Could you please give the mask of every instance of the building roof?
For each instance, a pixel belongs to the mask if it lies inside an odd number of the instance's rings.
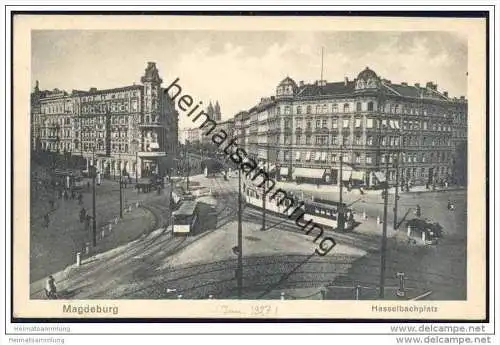
[[[302,97],[308,97],[326,95],[336,95],[352,93],[354,90],[354,82],[352,81],[342,82],[338,82],[326,83],[325,85],[321,86],[316,83],[314,84],[306,84],[303,86],[301,86],[297,95],[297,96]]]

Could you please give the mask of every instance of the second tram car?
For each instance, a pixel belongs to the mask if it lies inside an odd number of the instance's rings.
[[[319,201],[303,200],[304,204],[301,208],[305,213],[303,217],[305,221],[311,220],[320,225],[326,228],[334,229],[338,229],[338,210],[341,205],[339,202],[331,201],[324,202],[324,200]],[[272,193],[270,193],[266,196],[266,201],[265,206],[267,211],[283,216],[290,216],[296,208],[295,206],[289,207],[289,200],[285,200],[283,204],[279,204],[279,199],[271,199]],[[245,187],[245,200],[246,204],[259,209],[263,208],[262,192],[260,188]],[[344,215],[344,230],[352,229],[354,226],[354,215],[352,210],[347,208],[346,204],[342,203]],[[297,200],[296,204],[298,205],[299,201]]]
[[[173,235],[182,235],[184,236],[198,233],[200,223],[198,211],[198,203],[194,200],[187,200],[183,201],[179,208],[173,213],[173,226],[172,231]]]

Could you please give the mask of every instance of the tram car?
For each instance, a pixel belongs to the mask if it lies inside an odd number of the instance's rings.
[[[323,226],[324,228],[333,230],[338,228],[338,210],[341,204],[338,202],[321,200],[301,200],[305,203],[300,207],[305,213],[303,217],[305,221],[311,220],[317,224]],[[267,211],[283,217],[291,215],[295,210],[297,206],[290,207],[290,201],[285,199],[281,205],[278,198],[271,200],[272,192],[267,194],[265,206]],[[263,208],[262,192],[261,188],[245,187],[244,191],[246,204],[254,208],[259,209]],[[354,228],[354,215],[353,211],[347,208],[346,204],[342,204],[344,212],[344,218],[345,222],[344,229],[349,230]],[[299,204],[300,200],[296,199],[295,205]]]
[[[183,201],[179,208],[173,213],[173,223],[172,232],[174,236],[185,236],[195,234],[199,231],[200,225],[199,212],[198,203],[194,200],[187,200]]]

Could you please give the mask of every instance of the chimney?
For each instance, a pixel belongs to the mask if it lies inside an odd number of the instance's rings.
[[[93,87],[91,87],[89,91],[90,92],[96,92],[97,90],[97,88]]]
[[[409,83],[405,82],[400,83],[404,86],[408,86],[408,84]]]
[[[448,91],[444,91],[443,94],[447,99],[448,97]]]
[[[344,84],[346,87],[349,81],[348,77],[345,77],[344,80]]]
[[[417,88],[420,88],[420,83],[416,83],[413,85]]]
[[[465,96],[460,96],[460,100],[465,100]]]
[[[434,84],[431,82],[427,82],[426,84],[426,88],[431,89],[433,89]]]
[[[304,86],[304,82],[302,79],[300,82],[299,80],[299,85],[300,87]]]

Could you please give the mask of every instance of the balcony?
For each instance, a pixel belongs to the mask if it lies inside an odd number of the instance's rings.
[[[141,128],[158,128],[163,127],[163,124],[157,121],[158,122],[141,122],[138,126]],[[123,126],[128,126],[125,124],[123,124]]]
[[[302,133],[302,128],[298,127],[295,129],[295,133],[299,133],[298,134]]]

